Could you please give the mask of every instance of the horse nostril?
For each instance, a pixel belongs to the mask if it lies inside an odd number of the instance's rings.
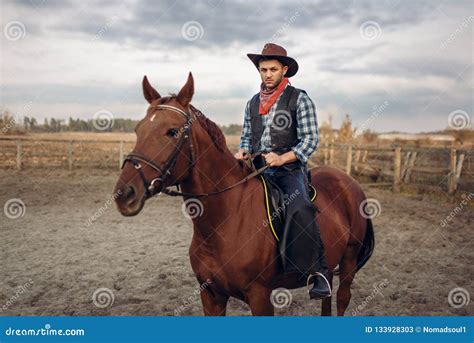
[[[132,186],[128,186],[127,189],[126,195],[126,199],[130,199],[130,198],[134,197],[134,196],[136,193],[135,188]]]
[[[128,204],[132,203],[135,200],[136,196],[136,191],[134,187],[130,185],[125,187],[124,186],[122,195],[120,197],[122,201]]]

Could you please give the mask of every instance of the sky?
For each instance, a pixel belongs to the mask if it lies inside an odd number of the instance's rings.
[[[474,1],[410,1],[394,0],[360,1],[241,1],[219,0],[189,1],[112,1],[108,0],[86,1],[34,0],[1,1],[1,55],[0,106],[20,118],[24,116],[36,117],[40,123],[47,117],[92,119],[95,113],[106,111],[115,117],[139,119],[144,116],[147,106],[142,94],[141,83],[144,74],[162,95],[179,91],[191,70],[195,81],[195,93],[192,104],[220,125],[241,124],[246,101],[259,91],[260,79],[256,69],[247,57],[246,53],[260,53],[265,43],[270,42],[284,46],[290,56],[298,60],[299,72],[289,80],[293,86],[306,90],[315,103],[320,123],[330,118],[337,128],[347,113],[357,128],[379,131],[423,132],[446,129],[454,115],[461,116],[465,127],[472,127],[473,93],[473,39]]]

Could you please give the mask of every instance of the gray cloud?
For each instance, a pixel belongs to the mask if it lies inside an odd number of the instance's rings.
[[[89,107],[72,112],[67,104],[78,103],[93,106],[102,106],[108,103],[142,104],[140,80],[144,73],[157,74],[157,88],[164,94],[175,90],[183,83],[186,72],[192,68],[197,74],[198,87],[195,100],[205,104],[212,100],[216,103],[211,107],[220,123],[240,122],[241,118],[238,102],[243,107],[247,99],[257,91],[258,78],[245,56],[248,51],[258,52],[266,41],[273,40],[283,44],[290,53],[295,52],[302,67],[295,86],[306,89],[315,99],[322,116],[327,115],[330,107],[351,114],[355,121],[363,122],[373,107],[390,98],[391,104],[386,113],[395,119],[393,127],[377,127],[382,130],[396,129],[412,131],[420,128],[411,127],[410,116],[429,116],[434,119],[427,125],[433,129],[445,127],[445,114],[459,108],[472,112],[472,49],[466,49],[465,42],[472,42],[472,20],[467,20],[467,27],[462,28],[462,24],[473,10],[470,1],[454,2],[392,0],[372,1],[265,1],[261,2],[220,0],[190,1],[91,1],[24,0],[5,2],[2,27],[9,21],[20,20],[27,27],[27,38],[21,42],[8,42],[2,37],[6,52],[1,69],[8,68],[13,71],[5,73],[0,105],[16,109],[33,97],[44,105],[64,105],[64,116],[88,115]],[[360,25],[368,20],[377,22],[382,31],[380,39],[368,42],[359,36]],[[203,28],[202,37],[193,42],[182,37],[183,23],[197,21]],[[125,115],[135,116],[142,111],[142,106],[137,106]],[[46,114],[33,111],[37,116]],[[227,72],[228,78],[220,77]],[[169,74],[175,74],[176,81]]]

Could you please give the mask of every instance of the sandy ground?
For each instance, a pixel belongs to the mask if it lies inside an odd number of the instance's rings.
[[[0,171],[0,203],[2,207],[12,198],[22,199],[26,209],[19,218],[8,218],[4,210],[1,214],[0,236],[1,242],[0,315],[202,315],[198,292],[199,288],[191,269],[188,256],[188,248],[192,235],[191,221],[183,216],[181,209],[182,199],[160,196],[149,201],[141,214],[132,218],[121,217],[110,200],[117,175],[116,171],[96,171],[89,175],[83,172],[50,171]],[[374,219],[376,238],[375,252],[368,264],[357,274],[353,287],[353,296],[346,315],[474,315],[474,300],[460,307],[455,306],[474,294],[474,245],[472,241],[474,212],[472,205],[452,212],[461,205],[434,201],[420,196],[394,195],[387,191],[368,189],[368,196],[377,199],[381,205],[381,214]],[[292,301],[289,306],[276,310],[276,315],[320,315],[320,302],[309,302],[304,289],[292,290]],[[228,307],[228,315],[250,315],[249,306],[232,298]],[[99,217],[91,224],[87,222],[97,211]],[[448,300],[452,290],[452,306]]]

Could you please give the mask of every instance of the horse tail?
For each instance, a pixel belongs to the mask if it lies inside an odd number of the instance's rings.
[[[366,231],[362,247],[359,253],[357,260],[357,271],[361,269],[371,257],[374,249],[375,244],[374,231],[374,230],[371,218],[367,218],[367,224]]]
[[[367,217],[367,222],[366,231],[363,243],[360,251],[357,258],[357,267],[356,272],[360,270],[366,263],[370,258],[373,252],[375,244],[374,231],[373,225],[371,219]],[[334,275],[340,275],[340,269],[336,268],[333,272]]]

